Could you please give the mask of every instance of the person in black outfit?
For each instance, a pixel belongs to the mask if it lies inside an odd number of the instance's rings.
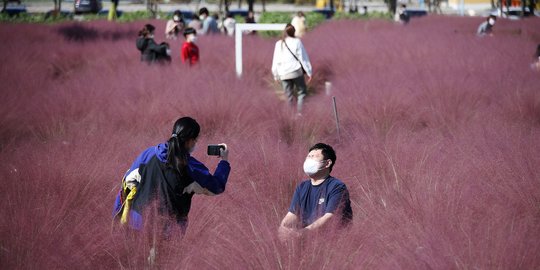
[[[156,63],[169,63],[171,62],[169,45],[164,42],[158,45],[154,40],[154,33],[155,27],[150,24],[146,24],[143,29],[139,31],[139,35],[136,41],[137,48],[141,53],[141,61],[149,64]]]

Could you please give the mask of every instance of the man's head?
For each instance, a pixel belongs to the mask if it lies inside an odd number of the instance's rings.
[[[183,34],[186,40],[186,41],[191,42],[195,42],[196,38],[196,34],[197,34],[195,29],[190,27],[189,27],[184,30]]]
[[[204,17],[204,18],[208,17],[209,13],[208,9],[205,7],[201,8],[199,11],[199,15],[200,17]]]
[[[304,172],[310,176],[314,176],[318,174],[328,174],[331,172],[334,165],[336,161],[336,154],[333,148],[329,145],[322,143],[317,143],[311,147],[304,163]]]

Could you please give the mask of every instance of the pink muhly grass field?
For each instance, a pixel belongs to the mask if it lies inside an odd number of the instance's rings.
[[[191,69],[179,61],[181,40],[171,42],[174,63],[166,67],[141,65],[134,41],[138,30],[145,22],[118,24],[100,22],[46,25],[0,24],[0,35],[5,38],[1,46],[0,154],[1,196],[4,204],[0,209],[0,264],[3,269],[83,269],[144,268],[149,248],[148,238],[128,235],[111,220],[112,206],[122,175],[141,150],[167,139],[173,123],[180,116],[191,115],[203,126],[195,156],[213,170],[218,160],[205,155],[206,143],[229,143],[232,171],[225,193],[215,197],[194,196],[188,229],[184,238],[174,237],[159,250],[159,266],[163,269],[530,269],[540,268],[540,87],[540,74],[528,68],[540,36],[539,19],[516,21],[498,20],[492,37],[476,38],[475,31],[482,19],[432,16],[414,20],[405,27],[386,21],[332,21],[321,25],[302,39],[314,66],[314,77],[301,119],[294,117],[269,73],[275,40],[249,36],[244,38],[244,76],[238,80],[234,72],[234,40],[224,36],[200,37],[201,64]],[[343,231],[315,234],[307,239],[282,243],[277,239],[277,227],[287,210],[296,184],[306,178],[301,167],[309,145],[324,141],[335,147],[338,158],[332,174],[348,184],[354,213],[353,226]],[[338,139],[330,97],[325,95],[324,81],[332,82],[332,96],[336,96],[342,135]],[[163,41],[164,21],[152,21],[157,27],[156,41]]]

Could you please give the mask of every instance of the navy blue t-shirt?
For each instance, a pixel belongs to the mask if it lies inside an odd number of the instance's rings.
[[[341,216],[342,222],[349,222],[352,218],[352,209],[350,205],[349,193],[345,184],[336,178],[330,176],[320,184],[315,186],[311,184],[311,180],[307,180],[298,185],[293,196],[289,211],[299,217],[302,223],[302,227],[308,226],[326,213],[333,213],[334,215]]]

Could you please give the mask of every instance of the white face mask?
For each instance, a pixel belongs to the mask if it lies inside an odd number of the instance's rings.
[[[494,25],[495,24],[495,20],[493,19],[489,19],[488,22],[490,25]]]
[[[311,176],[317,173],[321,168],[320,164],[321,164],[322,161],[318,161],[311,159],[307,158],[309,159],[306,159],[303,165],[303,169],[305,173],[309,176]]]
[[[197,37],[195,35],[191,35],[190,40],[190,41],[194,43],[195,41],[196,43]]]
[[[180,21],[180,20],[179,16],[173,16],[173,21],[177,22]]]
[[[171,50],[170,49],[166,49],[166,53],[169,57],[171,54]]]

